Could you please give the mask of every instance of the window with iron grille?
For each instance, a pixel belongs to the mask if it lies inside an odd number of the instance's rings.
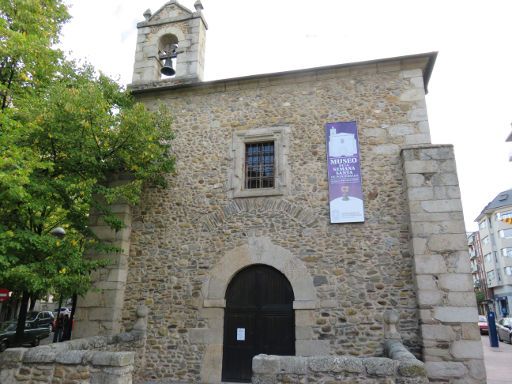
[[[290,173],[287,159],[290,140],[290,128],[286,126],[276,126],[274,127],[260,127],[242,131],[233,131],[233,139],[231,148],[233,163],[232,169],[229,173],[230,177],[230,188],[228,193],[231,198],[277,196],[288,195],[290,183]]]
[[[275,163],[274,148],[274,141],[270,142],[254,143],[246,143],[245,148],[245,189],[268,188],[273,188],[274,186]]]

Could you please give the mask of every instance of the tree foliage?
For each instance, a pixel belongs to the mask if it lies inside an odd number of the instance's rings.
[[[170,116],[164,107],[151,111],[134,101],[130,94],[112,80],[95,72],[91,66],[80,66],[64,58],[61,52],[54,48],[61,26],[69,17],[62,0],[0,0],[0,286],[28,294],[50,290],[59,293],[85,293],[90,286],[90,271],[103,265],[104,261],[84,259],[84,253],[93,248],[97,251],[111,252],[113,248],[98,241],[88,227],[88,214],[92,208],[104,215],[103,219],[118,231],[124,224],[107,209],[110,203],[120,200],[136,203],[145,184],[165,185],[165,175],[173,170],[174,160],[169,150],[172,137]],[[113,187],[108,181],[113,174],[130,174],[128,182]],[[64,239],[57,239],[49,233],[57,226],[65,227],[67,234]]]

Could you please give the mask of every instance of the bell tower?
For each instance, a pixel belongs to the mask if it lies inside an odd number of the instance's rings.
[[[204,69],[204,56],[207,25],[202,13],[203,7],[200,0],[194,2],[195,12],[191,11],[174,0],[170,0],[153,14],[149,9],[144,13],[145,21],[137,23],[138,33],[132,82],[132,86],[158,82],[185,83],[202,81]]]

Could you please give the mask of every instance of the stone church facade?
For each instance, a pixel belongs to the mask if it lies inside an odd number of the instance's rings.
[[[279,330],[280,319],[291,316],[292,354],[299,356],[343,355],[364,357],[383,356],[384,311],[394,309],[400,314],[398,329],[404,345],[424,362],[431,382],[485,383],[485,376],[475,300],[466,248],[465,230],[452,146],[431,144],[424,96],[436,56],[432,53],[279,73],[203,82],[204,50],[207,25],[198,1],[194,13],[172,0],[155,13],[145,12],[146,21],[139,23],[132,90],[136,98],[152,108],[164,102],[174,115],[176,174],[170,175],[168,189],[147,188],[138,206],[116,205],[114,209],[128,226],[115,234],[91,216],[91,226],[99,236],[122,247],[110,268],[97,274],[97,289],[78,303],[76,336],[116,333],[133,323],[135,308],[142,302],[150,309],[147,340],[136,378],[214,384],[228,379],[227,358],[229,338],[242,342],[252,337],[265,338],[258,326],[251,331],[251,325],[229,327],[230,285],[242,273],[258,267],[289,283],[293,294],[285,317],[278,309],[270,315]],[[354,120],[358,127],[365,221],[361,223],[330,224],[324,124]],[[272,183],[248,185],[247,148],[267,143],[273,147]],[[171,45],[176,43],[175,77],[161,79],[160,70]],[[247,282],[249,293],[257,286]]]

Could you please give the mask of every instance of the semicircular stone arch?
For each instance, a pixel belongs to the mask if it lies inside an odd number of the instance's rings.
[[[176,27],[167,25],[162,27],[155,29],[148,42],[148,46],[152,47],[154,51],[154,55],[157,56],[158,52],[159,44],[162,38],[163,38],[167,35],[171,35],[175,37],[178,43],[185,41],[185,35],[182,30]]]
[[[316,305],[316,293],[312,278],[303,262],[286,249],[278,245],[272,243],[270,239],[266,237],[248,238],[248,243],[228,251],[210,271],[209,277],[203,287],[203,307],[225,307],[225,294],[230,281],[241,269],[254,264],[262,264],[270,266],[283,273],[290,283],[293,289],[295,298],[294,309],[314,309]]]

